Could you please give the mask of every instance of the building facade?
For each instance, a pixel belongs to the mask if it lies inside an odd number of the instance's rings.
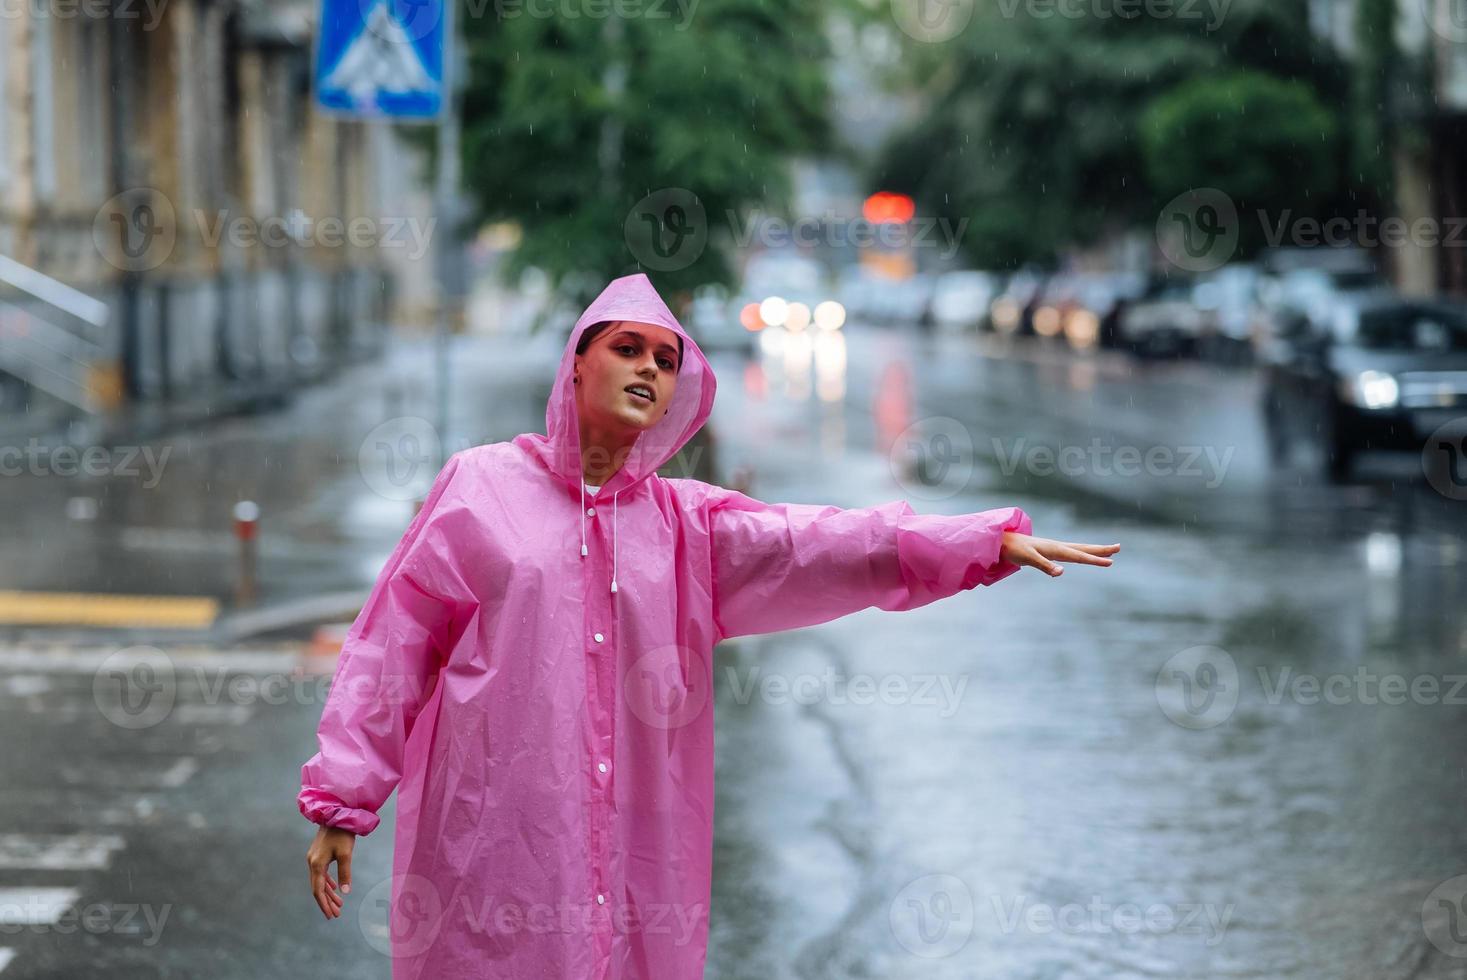
[[[98,412],[129,402],[241,397],[285,391],[377,351],[393,308],[393,283],[431,267],[427,199],[416,190],[421,156],[385,125],[330,118],[313,108],[310,89],[314,4],[283,0],[96,0],[68,3],[28,0],[6,5],[0,19],[0,373],[42,402]]]

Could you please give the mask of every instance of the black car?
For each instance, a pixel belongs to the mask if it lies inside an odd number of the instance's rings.
[[[1300,440],[1316,445],[1324,476],[1335,482],[1346,480],[1359,450],[1421,450],[1428,436],[1447,421],[1467,414],[1467,308],[1441,302],[1363,294],[1352,302],[1336,304],[1325,324],[1301,316],[1291,320],[1263,360],[1263,410],[1274,461],[1288,460],[1293,445]]]

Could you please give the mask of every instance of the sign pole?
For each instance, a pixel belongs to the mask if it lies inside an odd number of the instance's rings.
[[[437,294],[435,333],[436,418],[437,454],[440,467],[446,460],[450,435],[450,311],[458,295],[457,257],[460,122],[457,89],[464,61],[460,56],[455,29],[455,0],[320,0],[313,56],[313,86],[318,109],[339,118],[377,121],[394,119],[433,122],[438,126],[433,208],[436,218],[428,231],[438,233],[433,256]]]
[[[444,0],[443,82],[442,95],[444,102],[438,126],[435,183],[435,209],[438,219],[436,248],[438,297],[435,337],[437,410],[436,421],[440,468],[446,463],[451,442],[450,427],[450,286],[455,281],[452,266],[458,231],[455,202],[459,180],[460,138],[459,101],[457,97],[459,66],[453,0]]]

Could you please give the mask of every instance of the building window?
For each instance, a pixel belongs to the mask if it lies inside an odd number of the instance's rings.
[[[44,14],[32,17],[31,66],[32,113],[34,146],[33,157],[33,179],[37,202],[51,203],[54,199],[56,190],[56,168],[54,138],[55,100],[53,53],[53,25],[51,16]]]
[[[16,120],[12,115],[8,99],[7,77],[9,65],[12,63],[9,50],[10,40],[8,25],[9,17],[0,17],[0,184],[8,185],[11,174],[9,155],[9,127],[15,124]],[[0,211],[3,211],[5,203],[3,195],[0,195]]]

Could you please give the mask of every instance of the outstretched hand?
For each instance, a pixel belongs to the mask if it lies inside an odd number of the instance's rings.
[[[1064,573],[1059,561],[1108,567],[1112,564],[1112,559],[1106,556],[1115,554],[1120,549],[1120,544],[1100,545],[1064,542],[1030,536],[1011,531],[1004,531],[1000,558],[1024,566],[1032,566],[1055,578]]]

